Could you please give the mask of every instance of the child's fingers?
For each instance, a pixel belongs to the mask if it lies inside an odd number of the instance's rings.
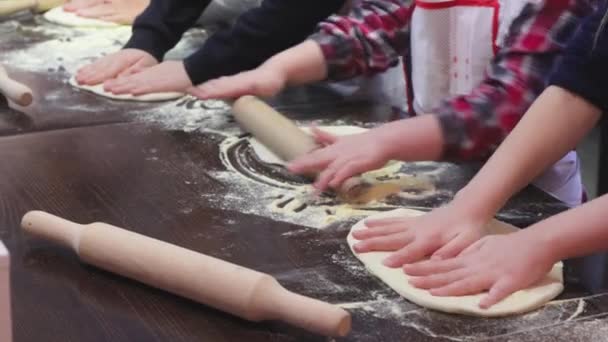
[[[301,174],[319,171],[327,168],[330,164],[335,159],[332,154],[328,153],[323,149],[317,150],[295,159],[287,165],[287,169],[292,173]]]
[[[403,267],[405,273],[411,276],[418,276],[418,277],[441,273],[449,272],[463,267],[461,258],[452,258],[454,259],[440,260],[428,260],[422,261],[415,263],[409,264],[405,264]]]
[[[78,0],[76,1],[71,1],[63,5],[63,10],[69,12],[73,12],[79,9],[80,9],[96,5],[101,3],[105,0]]]
[[[431,258],[436,259],[446,259],[454,257],[458,255],[466,248],[475,242],[475,236],[468,232],[458,234],[458,235],[452,239],[438,250],[434,252]]]
[[[131,93],[132,89],[137,85],[129,80],[116,79],[114,83],[107,87],[106,91],[112,92],[114,94],[124,94]],[[105,85],[104,88],[105,90]]]
[[[325,191],[328,187],[330,182],[339,168],[343,161],[337,159],[328,164],[330,165],[319,174],[314,184],[315,188],[321,191]]]
[[[125,63],[113,63],[109,64],[105,63],[97,66],[96,69],[84,83],[90,85],[95,85],[114,78],[118,75],[121,70],[125,67]]]
[[[485,238],[481,238],[481,239],[474,242],[460,252],[459,256],[468,256],[480,250],[483,245],[485,244],[486,240]]]
[[[311,131],[317,143],[321,144],[322,145],[328,145],[333,144],[337,141],[338,137],[330,133],[324,131],[315,126],[311,126]]]
[[[376,251],[394,251],[404,246],[413,241],[413,237],[406,232],[404,233],[394,234],[389,236],[385,236],[373,238],[356,243],[353,247],[356,253],[361,253]]]
[[[358,240],[364,240],[369,239],[374,237],[390,235],[392,234],[407,231],[402,226],[392,225],[374,229],[373,230],[369,229],[365,229],[357,230],[353,232],[353,237]]]
[[[440,288],[448,285],[470,276],[469,270],[465,269],[457,269],[457,270],[420,277],[412,277],[409,282],[412,285],[417,288],[424,289],[429,289]]]
[[[390,217],[392,218],[373,219],[369,219],[364,221],[365,226],[369,228],[372,228],[379,227],[387,225],[400,224],[407,225],[411,223],[413,218],[401,217]]]
[[[229,77],[221,77],[221,78],[207,82],[199,87],[201,91],[198,93],[203,93],[205,98],[223,99],[228,98],[236,98],[246,94],[248,87],[247,85],[232,82]]]
[[[511,294],[515,292],[520,289],[517,282],[513,281],[508,278],[503,277],[493,285],[490,289],[488,294],[480,301],[479,306],[484,309],[487,309],[493,305],[496,304]]]
[[[418,240],[414,238],[413,241],[406,246],[400,249],[389,256],[383,261],[383,264],[388,267],[401,267],[406,264],[414,263],[419,261],[429,254],[433,252],[436,242],[432,241]]]
[[[203,89],[198,86],[194,86],[187,89],[186,92],[187,93],[195,97],[203,99],[207,93]]]
[[[77,15],[88,18],[100,18],[106,16],[112,15],[116,13],[114,8],[105,4],[100,4],[95,6],[86,8],[80,9],[76,11]]]
[[[364,163],[360,161],[355,160],[351,160],[340,166],[339,170],[334,175],[332,180],[329,182],[329,186],[334,189],[338,189],[341,184],[346,180],[350,178],[355,175],[359,174],[365,171],[366,168]]]
[[[469,277],[466,277],[462,279],[442,287],[430,290],[430,294],[437,296],[458,296],[471,295],[480,293],[489,288],[492,283],[491,276],[485,274],[481,274],[477,273]]]

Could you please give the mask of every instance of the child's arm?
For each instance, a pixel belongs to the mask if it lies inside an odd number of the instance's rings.
[[[514,130],[470,183],[458,193],[450,204],[420,217],[382,220],[366,222],[370,230],[360,232],[354,237],[361,240],[355,247],[357,252],[384,251],[395,251],[385,262],[386,266],[397,267],[406,264],[416,262],[428,255],[442,259],[454,257],[482,236],[484,226],[504,204],[510,197],[530,182],[545,169],[574,147],[579,140],[592,128],[599,118],[601,111],[596,107],[580,97],[558,87],[551,87],[544,92],[530,109]]]
[[[115,94],[129,93],[135,95],[165,91],[182,91],[212,78],[231,74],[256,67],[275,53],[290,47],[306,38],[313,30],[317,23],[336,11],[344,4],[345,0],[331,0],[310,2],[295,0],[264,0],[261,5],[246,12],[239,17],[234,27],[216,32],[207,39],[201,48],[181,62],[167,61],[121,80],[109,82],[104,86]],[[135,41],[136,45],[147,43],[151,38],[143,36],[144,41]],[[127,46],[132,47],[133,39]],[[172,76],[167,80],[167,74]],[[178,28],[175,32],[181,32]]]
[[[608,98],[605,94],[608,66],[605,61],[608,57],[608,26],[604,25],[608,18],[608,5],[604,5],[580,27],[577,35],[568,48],[551,81],[552,86],[543,93],[511,134],[473,180],[457,196],[450,206],[462,205],[470,211],[463,213],[454,212],[451,218],[462,221],[462,216],[476,217],[488,220],[512,194],[529,182],[545,167],[575,146],[576,142],[598,121],[601,112],[608,112]],[[545,274],[554,262],[563,258],[573,257],[607,248],[606,217],[603,213],[608,202],[608,196],[603,197],[581,207],[553,217],[534,225],[528,229],[511,235],[487,237],[465,249],[457,258],[441,261],[431,261],[404,267],[407,274],[420,277],[412,281],[415,286],[430,289],[434,295],[456,295],[473,294],[489,289],[489,293],[479,305],[489,307],[516,290],[529,286]],[[426,216],[427,221],[432,217],[438,215],[433,213]]]
[[[392,0],[388,1],[362,1],[346,16],[333,15],[318,25],[319,32],[313,35],[310,40],[275,56],[258,68],[247,72],[211,81],[191,91],[200,98],[233,98],[247,94],[266,96],[275,94],[288,84],[300,84],[320,80],[328,77],[332,79],[345,79],[360,75],[378,73],[398,64],[399,55],[408,48],[407,41],[413,5],[413,0]],[[228,75],[231,73],[224,73],[220,75]]]
[[[468,159],[485,157],[508,134],[535,99],[543,91],[544,81],[568,38],[572,35],[581,15],[589,11],[584,2],[540,2],[526,7],[512,26],[509,37],[490,65],[485,79],[468,94],[445,100],[430,117],[408,119],[399,124],[391,123],[382,128],[387,135],[395,137],[389,145],[375,139],[378,135],[371,132],[356,139],[338,138],[335,144],[308,154],[292,163],[292,172],[307,173],[311,171],[323,171],[321,181],[316,183],[322,191],[328,186],[339,186],[342,181],[360,172],[368,171],[373,164],[362,162],[368,160],[377,160],[383,156],[406,161],[445,159]],[[375,148],[372,155],[363,153],[360,147],[364,143]],[[349,159],[363,161],[355,167],[346,163]]]
[[[322,51],[317,43],[310,39],[274,56],[257,68],[251,71],[246,71],[233,76],[222,77],[206,82],[199,86],[191,88],[189,92],[193,95],[203,99],[214,98],[237,98],[243,95],[252,94],[266,97],[272,96],[280,91],[288,84],[293,85],[304,84],[325,79],[327,74],[327,68]]]
[[[439,296],[455,296],[479,293],[487,289],[489,293],[478,304],[483,308],[487,308],[497,303],[512,293],[532,285],[545,276],[555,262],[568,258],[576,257],[608,249],[608,230],[606,229],[608,200],[607,194],[582,206],[552,217],[516,233],[500,236],[488,236],[467,248],[459,257],[441,261],[428,261],[404,266],[404,272],[413,277],[411,283],[417,287],[430,290],[431,294]]]
[[[77,81],[82,84],[94,85],[119,76],[125,76],[136,73],[156,65],[163,60],[164,54],[176,45],[184,32],[194,24],[211,0],[152,0],[150,4],[137,18],[133,26],[133,33],[130,39],[122,50],[101,58],[79,70],[76,76]]]

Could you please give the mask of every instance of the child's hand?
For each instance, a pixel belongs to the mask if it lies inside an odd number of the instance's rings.
[[[489,289],[488,295],[483,298],[478,305],[482,308],[488,308],[514,292],[532,285],[549,272],[556,260],[552,260],[548,247],[541,244],[528,236],[525,231],[504,235],[486,236],[463,251],[461,255],[453,259],[441,260],[430,260],[404,266],[404,271],[412,277],[410,283],[416,287],[430,290],[431,294],[438,296],[457,296],[477,294]]]
[[[258,68],[250,71],[242,72],[233,76],[227,76],[206,82],[198,86],[187,90],[190,94],[201,99],[231,99],[246,95],[253,95],[263,97],[269,97],[274,95],[281,91],[285,86],[286,82],[285,76],[280,72],[269,67],[261,66]]]
[[[184,92],[193,85],[192,84],[181,61],[166,61],[148,68],[142,71],[128,75],[123,76],[116,79],[109,80],[104,83],[104,89],[115,94],[125,94],[140,95],[161,92]]]
[[[135,49],[124,49],[109,55],[105,56],[82,68],[77,73],[76,80],[79,84],[90,85],[95,85],[116,77],[128,75],[139,72],[144,69],[158,64],[157,60],[151,55],[141,50]]]
[[[385,141],[384,135],[373,130],[367,132],[337,137],[315,128],[313,132],[315,138],[318,143],[326,146],[294,160],[288,166],[289,171],[298,174],[304,174],[316,172],[320,172],[314,185],[314,187],[324,192],[327,188],[338,188],[346,180],[355,175],[382,167],[391,159],[390,152],[391,144]]]
[[[124,24],[132,24],[135,19],[149,4],[149,0],[73,0],[63,6],[65,11],[74,12],[79,16]]]
[[[69,12],[74,12],[81,9],[95,6],[101,4],[105,1],[103,0],[71,0],[63,5],[63,7],[64,11]]]
[[[455,204],[450,204],[434,210],[427,214],[417,217],[404,217],[370,220],[364,221],[368,228],[354,232],[352,236],[361,241],[354,245],[354,250],[358,253],[377,251],[395,251],[382,262],[389,267],[400,267],[405,264],[415,263],[429,256],[433,259],[445,259],[453,257],[478,240],[484,235],[485,218],[480,218]]]

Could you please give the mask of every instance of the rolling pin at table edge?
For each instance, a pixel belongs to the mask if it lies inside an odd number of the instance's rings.
[[[23,217],[21,225],[24,230],[36,236],[55,242],[73,249],[83,261],[98,267],[216,308],[251,321],[280,320],[318,334],[329,336],[346,336],[351,328],[351,318],[349,313],[338,307],[325,302],[290,292],[281,286],[272,276],[246,268],[174,245],[113,226],[101,223],[82,225],[39,211],[30,211]]]
[[[27,106],[31,104],[33,100],[32,92],[30,88],[10,78],[4,67],[0,64],[0,93],[3,94],[12,101],[22,106]]]
[[[37,13],[44,12],[50,9],[58,6],[64,3],[64,0],[0,0],[0,16],[9,16],[16,13],[27,10],[32,10]]]
[[[37,4],[37,0],[0,0],[0,16],[9,16],[16,13],[26,10],[34,9]]]

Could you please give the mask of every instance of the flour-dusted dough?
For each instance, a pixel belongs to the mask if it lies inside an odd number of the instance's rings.
[[[352,235],[352,231],[366,229],[363,219],[353,226],[347,238],[347,242],[355,255],[365,266],[368,270],[401,295],[412,302],[424,307],[446,312],[488,317],[504,316],[528,312],[543,305],[560,294],[563,290],[563,279],[562,270],[563,266],[561,262],[555,264],[552,269],[539,283],[526,289],[516,292],[500,302],[486,310],[479,308],[478,303],[485,294],[454,297],[440,297],[431,295],[428,291],[411,286],[408,281],[408,276],[404,273],[402,268],[388,268],[381,263],[391,252],[374,252],[357,254],[353,249],[353,245],[358,241]],[[517,231],[517,228],[505,223],[494,220],[487,227],[488,234],[502,234]],[[424,212],[408,209],[398,209],[391,211],[374,215],[371,218],[379,218],[399,216],[418,216],[424,214]]]
[[[152,102],[159,101],[166,101],[176,99],[184,96],[185,94],[177,92],[170,92],[156,93],[134,96],[130,94],[125,94],[117,95],[104,91],[102,83],[94,86],[82,85],[78,84],[78,83],[73,76],[69,81],[69,84],[77,88],[83,89],[102,96],[113,99],[132,101]]]
[[[277,156],[264,145],[256,139],[252,137],[249,141],[252,148],[260,160],[264,162],[269,164],[286,165],[286,162]],[[364,132],[368,130],[365,128],[354,126],[322,126],[318,128],[331,134],[340,136],[354,134]],[[305,132],[310,134],[311,130],[309,127],[301,127]]]
[[[119,27],[123,25],[112,22],[97,19],[81,17],[72,12],[68,12],[64,11],[62,6],[58,6],[46,12],[43,16],[47,21],[58,24],[66,26],[78,27],[101,28],[108,28]]]

